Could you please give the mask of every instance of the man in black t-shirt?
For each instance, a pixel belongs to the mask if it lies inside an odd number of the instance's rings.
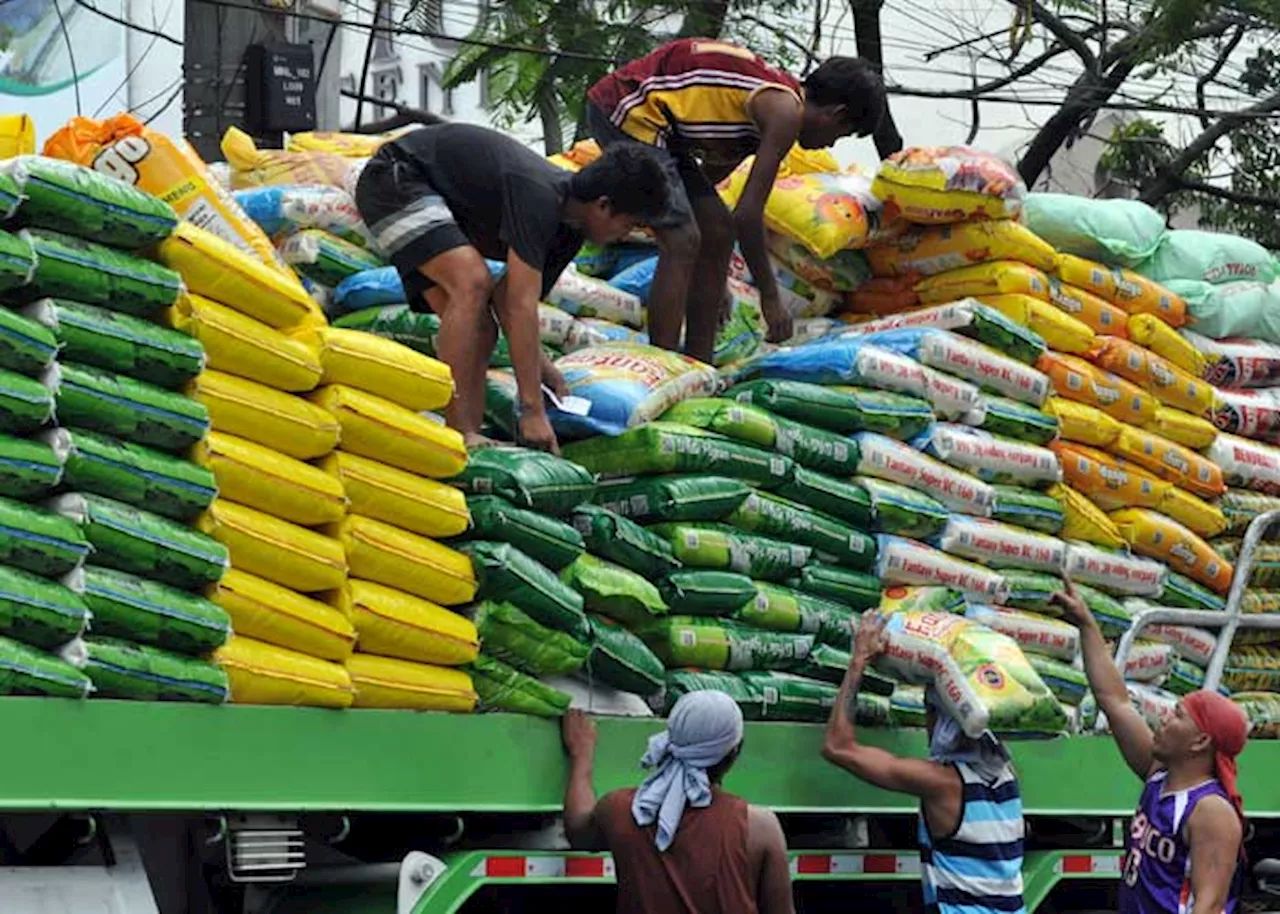
[[[423,127],[384,144],[364,169],[356,190],[356,204],[375,238],[400,274],[408,303],[415,311],[429,308],[441,317],[437,353],[453,372],[457,395],[448,410],[449,424],[463,434],[469,447],[486,443],[480,432],[484,409],[485,372],[499,332],[495,314],[507,336],[519,392],[517,442],[554,451],[558,445],[546,415],[541,386],[545,383],[563,395],[563,381],[541,351],[537,306],[586,239],[602,245],[616,242],[667,207],[668,192],[663,168],[648,150],[633,147],[611,150],[576,174],[563,171],[508,136],[477,126],[450,123]],[[506,275],[495,284],[484,259],[506,263]]]

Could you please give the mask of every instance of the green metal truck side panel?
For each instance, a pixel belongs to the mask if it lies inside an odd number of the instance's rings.
[[[59,809],[292,811],[555,812],[561,808],[565,763],[555,722],[513,715],[455,715],[389,711],[331,711],[314,709],[4,698],[0,700],[0,729],[9,748],[0,759],[0,811]],[[822,728],[812,725],[763,723],[748,725],[744,753],[725,786],[781,812],[914,812],[910,798],[873,789],[819,759]],[[1012,743],[1028,814],[1129,815],[1140,790],[1108,737],[1079,738]],[[653,720],[601,719],[596,784],[601,792],[639,782],[638,760],[648,738],[661,724]],[[1280,816],[1280,742],[1257,741],[1241,757],[1241,785],[1251,816]],[[903,755],[924,755],[921,732],[863,730],[866,740]]]

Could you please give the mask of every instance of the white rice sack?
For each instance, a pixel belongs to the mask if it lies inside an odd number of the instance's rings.
[[[1168,570],[1162,563],[1120,552],[1109,552],[1083,542],[1069,542],[1066,555],[1066,576],[1074,581],[1090,585],[1115,594],[1139,596],[1156,596],[1163,586]]]
[[[1178,656],[1202,668],[1207,667],[1217,646],[1217,638],[1211,631],[1197,627],[1158,623],[1146,626],[1141,630],[1149,639],[1172,646]],[[1130,598],[1123,601],[1124,608],[1135,614],[1139,612],[1162,608],[1139,598]]]
[[[547,296],[547,302],[579,318],[599,318],[639,329],[644,326],[644,306],[637,296],[617,288],[602,280],[582,275],[570,264],[560,276]]]
[[[890,616],[886,623],[884,650],[875,663],[877,669],[902,682],[919,685],[933,685],[944,708],[970,738],[976,738],[989,728],[990,715],[941,638],[950,618],[962,623],[962,619],[942,613],[921,613],[901,613]]]
[[[883,584],[937,586],[959,590],[981,601],[1004,604],[1008,597],[1008,586],[1003,576],[997,572],[973,563],[959,559],[917,541],[901,537],[882,534],[877,536],[878,550],[876,573]]]
[[[1264,444],[1221,432],[1203,453],[1222,470],[1225,483],[1231,488],[1242,488],[1273,496],[1280,496],[1280,449]]]
[[[985,431],[960,424],[937,423],[913,442],[928,454],[947,464],[972,474],[985,481],[1036,487],[1060,482],[1063,476],[1059,458],[1052,450],[1028,443],[997,437]]]
[[[1131,682],[1126,684],[1131,702],[1152,729],[1157,729],[1170,720],[1176,712],[1178,696],[1161,688],[1146,683]]]
[[[981,414],[985,416],[985,403],[980,390],[974,385],[941,371],[921,365],[925,383],[924,396],[929,400],[935,411],[941,418],[958,420],[973,415],[975,410],[982,410]]]
[[[1050,392],[1050,382],[1047,375],[990,347],[947,330],[911,327],[870,334],[864,337],[873,344],[894,350],[914,358],[922,364],[961,378],[989,391],[1040,407]]]
[[[1280,386],[1280,345],[1262,340],[1244,339],[1215,340],[1190,330],[1184,329],[1178,332],[1206,358],[1207,363],[1203,379],[1220,388],[1246,388]]]
[[[574,319],[561,348],[567,354],[587,347],[615,343],[632,343],[647,345],[649,341],[646,333],[606,320],[595,318]]]
[[[540,304],[538,310],[538,317],[540,340],[544,345],[559,349],[563,347],[575,320],[573,316],[562,310],[550,305]]]
[[[1060,574],[1065,566],[1067,544],[1058,538],[988,519],[952,514],[936,545],[945,552],[994,568],[1015,568]]]
[[[1170,645],[1157,641],[1135,640],[1126,658],[1122,674],[1126,680],[1147,683],[1163,680],[1171,671],[1175,654],[1174,648]]]
[[[826,317],[804,317],[793,320],[793,335],[787,344],[792,345],[799,345],[815,340],[846,328],[847,324],[837,319]]]
[[[899,441],[877,433],[864,432],[853,436],[860,448],[860,457],[856,473],[896,482],[929,495],[950,509],[971,515],[990,516],[995,498],[994,489],[988,484],[967,473],[955,469]]]
[[[1063,621],[1034,613],[1015,610],[1000,609],[980,604],[970,604],[966,610],[965,616],[1013,639],[1024,652],[1041,655],[1068,662],[1073,661],[1079,653],[1079,633],[1075,626]]]
[[[1251,439],[1275,443],[1280,436],[1280,387],[1246,390],[1217,389],[1212,414],[1208,417],[1220,431],[1245,437]]]

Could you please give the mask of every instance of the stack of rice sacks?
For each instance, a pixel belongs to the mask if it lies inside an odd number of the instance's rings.
[[[254,703],[470,710],[475,700],[467,675],[455,668],[476,654],[474,627],[442,606],[469,601],[475,585],[467,559],[421,534],[447,536],[466,527],[465,507],[454,491],[432,479],[454,475],[466,464],[460,435],[415,411],[443,407],[452,395],[448,367],[396,344],[363,333],[331,329],[289,268],[265,263],[190,223],[181,223],[176,234],[158,247],[158,257],[181,274],[187,290],[166,316],[171,324],[203,342],[209,363],[188,390],[212,417],[212,432],[196,449],[196,459],[216,476],[219,496],[197,525],[228,549],[232,568],[209,596],[230,615],[236,634],[216,655],[230,677],[233,700]]]
[[[151,322],[181,295],[182,281],[174,271],[143,259],[143,252],[171,235],[178,221],[171,207],[154,197],[76,165],[34,156],[0,162],[0,185],[7,231],[0,234],[4,255],[4,339],[3,472],[0,477],[3,631],[4,674],[0,692],[222,703],[228,696],[227,676],[204,658],[225,643],[231,631],[227,614],[199,593],[219,581],[227,566],[226,548],[188,525],[217,494],[213,474],[184,458],[210,427],[207,410],[178,391],[205,364],[201,343]],[[45,650],[58,649],[61,660],[17,642]]]

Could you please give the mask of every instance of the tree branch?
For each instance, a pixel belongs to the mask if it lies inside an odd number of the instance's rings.
[[[1039,3],[1034,0],[1029,4],[1034,19],[1048,30],[1061,43],[1076,53],[1088,71],[1095,73],[1099,72],[1099,63],[1094,53],[1080,34],[1065,23],[1062,19]],[[1021,6],[1023,0],[1008,0],[1009,3],[1017,8]]]
[[[1239,205],[1261,207],[1280,210],[1280,197],[1268,196],[1233,190],[1196,180],[1190,180],[1179,178],[1175,189],[1197,192]]]
[[[847,0],[854,22],[855,47],[859,56],[873,63],[883,79],[884,70],[883,49],[880,16],[883,0]],[[873,134],[873,139],[878,155],[883,159],[904,148],[904,140],[896,125],[890,105],[886,104],[885,112]]]
[[[1246,35],[1247,30],[1244,25],[1239,25],[1232,36],[1220,51],[1212,67],[1197,79],[1195,90],[1196,105],[1202,109],[1207,107],[1206,88],[1220,74],[1228,59],[1234,52]],[[1207,116],[1200,116],[1200,122],[1203,129],[1207,129],[1212,125]]]
[[[769,31],[781,40],[799,50],[805,57],[809,65],[815,65],[821,62],[813,50],[808,46],[790,34],[771,23],[751,13],[740,12],[736,15],[742,20],[751,22]]]

